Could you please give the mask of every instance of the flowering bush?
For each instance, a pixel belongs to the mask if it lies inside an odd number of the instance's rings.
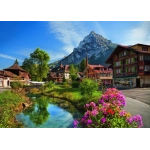
[[[77,120],[74,121],[74,127],[79,127],[77,126],[92,128],[135,128],[139,127],[138,128],[143,126],[142,119],[143,118],[139,115],[135,116],[131,116],[131,114],[121,109],[122,107],[126,105],[126,100],[124,96],[121,92],[114,88],[108,88],[104,93],[101,98],[98,102],[97,104],[93,102],[90,103],[85,105],[86,111],[84,115],[79,121]]]

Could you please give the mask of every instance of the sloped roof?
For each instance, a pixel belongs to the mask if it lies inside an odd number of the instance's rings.
[[[9,70],[7,71],[12,70],[19,70],[25,72],[27,71],[23,69],[17,64],[15,64],[11,66],[8,68],[2,70]]]
[[[132,46],[130,46],[118,45],[112,53],[108,58],[106,61],[106,63],[111,63],[113,56],[117,54],[120,50],[120,48],[124,48],[124,49],[133,51],[137,53],[144,53],[142,54],[146,53],[144,54],[150,54],[150,52],[148,51],[140,51],[136,49],[132,48]],[[138,45],[145,45],[143,44],[135,44]],[[134,44],[134,46],[135,46],[135,45]],[[147,46],[148,46],[148,45],[147,44]]]
[[[103,68],[105,66],[99,65],[90,65],[88,64],[89,67],[93,69],[96,68]]]
[[[18,76],[13,73],[9,71],[4,71],[4,76],[7,77],[16,77]]]
[[[29,74],[25,72],[20,72],[19,77],[24,77],[24,78],[28,76],[29,76]]]
[[[132,47],[138,45],[146,46],[150,46],[150,45],[143,44],[139,43],[138,43],[134,45],[129,46]]]

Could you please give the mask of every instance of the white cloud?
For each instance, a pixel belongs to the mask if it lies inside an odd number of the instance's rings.
[[[49,25],[50,33],[52,33],[55,35],[56,39],[58,39],[63,45],[62,49],[57,52],[53,53],[51,52],[49,53],[52,59],[51,61],[63,58],[63,57],[68,55],[68,54],[72,53],[74,48],[78,47],[79,44],[84,38],[86,36],[92,31],[94,30],[97,33],[102,35],[106,37],[106,35],[104,31],[99,22],[94,21],[89,23],[80,21],[73,21],[75,22],[67,21],[51,21],[53,22],[49,22]]]
[[[64,47],[62,48],[65,52],[70,53],[73,51],[73,48],[77,47],[80,41],[84,39],[83,38],[87,35],[87,28],[80,22],[72,22],[66,21],[68,22],[62,21],[55,21],[53,22],[49,22],[50,28],[50,33],[54,33],[57,39],[61,41],[64,45]]]
[[[35,49],[31,48],[22,48],[24,49],[19,50],[21,49],[17,50],[16,49],[14,53],[21,55],[27,58],[29,58],[31,53],[33,53],[36,48]]]
[[[65,57],[64,53],[54,52],[51,51],[47,53],[50,55],[50,61],[54,61]]]
[[[124,33],[123,37],[122,38],[122,42],[120,43],[127,45],[138,44],[136,43],[146,44],[150,45],[150,22],[148,21],[147,21],[140,23],[139,26],[133,28],[129,30],[126,30]]]
[[[2,54],[0,52],[0,57],[8,59],[15,60],[17,59],[19,62],[23,62],[23,60],[19,59],[16,58],[8,55]]]

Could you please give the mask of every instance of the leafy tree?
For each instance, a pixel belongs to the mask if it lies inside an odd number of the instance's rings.
[[[30,54],[30,58],[28,59],[26,58],[23,63],[22,67],[26,70],[28,71],[31,76],[32,80],[42,81],[44,77],[45,79],[47,76],[47,74],[49,70],[48,63],[50,59],[50,56],[44,51],[39,48],[37,48],[34,52]]]
[[[77,73],[78,71],[76,67],[72,64],[70,66],[70,76],[72,80],[73,81],[77,79]]]
[[[84,58],[79,65],[79,68],[82,73],[86,67],[86,60]]]
[[[80,86],[80,91],[81,91],[83,95],[87,95],[92,96],[93,93],[98,90],[98,86],[97,82],[94,81],[90,79],[86,78],[84,79],[83,79],[82,83],[81,81],[79,88]]]
[[[37,80],[38,76],[37,78],[38,75],[37,74],[37,65],[35,64],[34,63],[31,58],[27,59],[28,58],[25,58],[23,64],[22,63],[22,68],[26,70],[31,76],[32,80]]]

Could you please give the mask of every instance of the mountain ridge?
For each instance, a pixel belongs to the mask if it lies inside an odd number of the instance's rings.
[[[106,60],[117,46],[117,44],[111,42],[111,40],[108,40],[100,35],[95,33],[94,31],[91,31],[90,34],[85,37],[84,38],[79,44],[78,47],[73,49],[73,52],[64,58],[62,58],[59,62],[58,60],[58,65],[61,61],[63,65],[75,64],[75,65],[79,64],[82,60],[86,58],[87,55],[88,57],[89,63],[92,64],[97,64],[106,65],[105,62]]]

